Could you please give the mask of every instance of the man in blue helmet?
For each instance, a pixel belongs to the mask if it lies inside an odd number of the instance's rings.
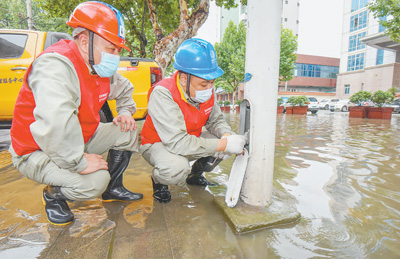
[[[211,184],[202,174],[206,171],[211,171],[223,159],[232,154],[238,154],[242,152],[246,141],[245,137],[233,133],[230,127],[226,122],[217,104],[213,88],[213,82],[225,72],[218,66],[214,48],[209,42],[199,39],[193,38],[185,41],[178,47],[175,57],[174,68],[178,70],[169,78],[163,80],[149,91],[148,114],[141,133],[141,144],[140,151],[146,161],[154,167],[152,179],[154,192],[153,196],[157,202],[165,203],[171,201],[171,195],[168,189],[168,185],[180,184],[186,180],[186,184],[205,186]],[[190,167],[189,161],[198,160]],[[207,131],[202,131],[204,125]]]

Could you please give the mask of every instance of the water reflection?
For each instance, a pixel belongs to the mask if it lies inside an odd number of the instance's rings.
[[[251,240],[265,235],[274,240],[263,251],[273,249],[273,255],[287,258],[333,257],[370,258],[400,258],[400,174],[396,168],[400,168],[400,138],[399,134],[400,118],[397,114],[390,121],[382,120],[352,119],[345,113],[320,112],[317,116],[278,115],[277,122],[274,183],[275,197],[279,197],[279,192],[287,192],[289,195],[286,202],[295,203],[298,211],[303,215],[300,221],[294,228],[264,231],[248,235]],[[222,174],[229,174],[229,165],[221,164]],[[247,237],[240,237],[239,241],[248,242]],[[226,117],[236,116],[230,114]]]
[[[274,172],[274,204],[288,203],[296,207],[302,216],[299,222],[293,225],[236,235],[213,201],[212,193],[220,196],[224,194],[233,158],[223,161],[213,172],[207,173],[207,177],[221,185],[208,188],[185,186],[175,186],[171,188],[173,199],[170,204],[153,203],[150,176],[152,169],[138,154],[134,155],[124,180],[126,187],[131,190],[144,193],[144,200],[137,202],[118,202],[104,203],[99,199],[75,204],[71,207],[77,218],[71,226],[60,228],[52,227],[47,223],[40,197],[43,186],[26,179],[6,164],[1,168],[0,181],[0,258],[18,258],[29,253],[34,258],[41,254],[80,257],[89,251],[95,255],[98,250],[98,257],[129,258],[133,255],[157,258],[169,251],[168,257],[183,258],[361,258],[400,258],[400,154],[400,115],[395,115],[390,122],[386,121],[362,119],[349,119],[347,113],[321,111],[315,116],[278,115]],[[239,119],[235,113],[224,114],[236,131]]]

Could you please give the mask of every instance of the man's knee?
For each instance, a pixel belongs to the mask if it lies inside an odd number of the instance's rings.
[[[73,200],[88,200],[96,198],[100,196],[106,189],[110,180],[110,175],[108,171],[104,170],[99,170],[80,182],[72,188],[68,194],[74,196]]]
[[[167,167],[161,168],[156,166],[153,172],[155,177],[160,183],[168,185],[176,185],[184,181],[189,173],[190,173],[190,166],[187,160],[185,159],[180,160],[182,161],[174,161],[170,163]]]

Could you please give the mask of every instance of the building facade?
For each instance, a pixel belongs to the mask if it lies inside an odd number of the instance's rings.
[[[337,58],[323,57],[308,55],[297,54],[297,59],[295,65],[295,71],[293,79],[284,84],[284,82],[279,85],[279,92],[310,92],[333,93],[336,91],[336,80],[337,74],[339,70],[339,66],[340,60]]]
[[[373,92],[380,90],[387,90],[392,87],[400,87],[400,65],[399,44],[391,41],[389,37],[384,34],[385,28],[379,24],[379,19],[374,18],[372,13],[369,12],[367,6],[371,0],[345,0],[343,19],[342,49],[341,53],[339,73],[337,79],[337,85],[336,94],[338,98],[347,99],[353,94],[361,90]],[[383,16],[381,19],[387,19]]]

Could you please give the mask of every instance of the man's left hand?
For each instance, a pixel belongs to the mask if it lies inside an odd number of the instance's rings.
[[[121,129],[121,131],[124,131],[125,128],[126,133],[128,130],[132,131],[136,129],[137,128],[136,121],[130,116],[124,115],[120,115],[113,119],[113,123],[118,126],[119,122],[120,123]]]

